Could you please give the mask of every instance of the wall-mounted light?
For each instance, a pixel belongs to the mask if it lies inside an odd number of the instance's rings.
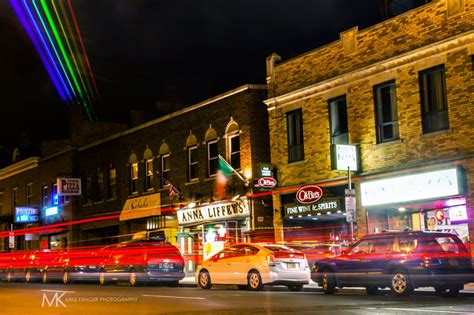
[[[406,210],[406,208],[404,207],[399,207],[398,210],[400,212],[405,212]]]
[[[194,202],[192,202],[188,204],[188,208],[194,208],[196,205],[196,203]]]

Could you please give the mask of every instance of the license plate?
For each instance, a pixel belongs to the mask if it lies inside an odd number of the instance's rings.
[[[296,263],[290,262],[292,263],[287,263],[287,268],[290,269],[297,269],[299,264],[297,263]]]
[[[455,259],[449,259],[448,262],[449,265],[452,266],[459,266],[459,262]]]
[[[98,267],[95,265],[89,265],[89,269],[95,269]]]
[[[173,264],[171,263],[163,263],[162,266],[163,269],[171,269],[173,268]]]

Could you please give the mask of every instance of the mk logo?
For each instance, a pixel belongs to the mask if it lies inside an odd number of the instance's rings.
[[[54,293],[52,296],[50,294],[51,299],[48,298],[48,294],[45,292],[43,292],[42,307],[45,307],[45,303],[46,304],[50,307],[54,306],[53,305],[54,303],[55,307],[59,307],[59,305],[62,305],[63,307],[67,307],[61,299],[69,292],[59,291],[53,292],[55,291],[51,292]]]

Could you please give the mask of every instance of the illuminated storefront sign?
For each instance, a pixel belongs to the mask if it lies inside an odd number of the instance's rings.
[[[462,195],[462,176],[460,176],[460,169],[455,168],[440,170],[431,172],[421,173],[413,175],[406,175],[398,177],[386,179],[369,181],[361,183],[360,187],[361,191],[361,202],[362,206],[372,206],[396,203],[434,199],[458,195]]]
[[[127,199],[124,205],[121,213],[119,217],[120,221],[146,217],[160,215],[161,213],[161,197],[160,193],[152,194],[135,198]]]
[[[322,189],[318,186],[312,185],[308,185],[310,186],[305,186],[299,189],[296,194],[296,198],[299,203],[304,204],[312,204],[316,202],[322,198],[323,194],[323,193]]]
[[[67,196],[81,195],[81,179],[79,178],[58,178],[57,181],[57,185],[58,189],[57,193],[58,195]]]
[[[232,218],[245,217],[250,215],[247,199],[244,198],[239,200],[231,202],[217,203],[210,204],[202,207],[193,208],[189,208],[179,209],[177,212],[178,221],[180,225],[186,225],[193,224],[206,221],[214,221],[231,219]]]
[[[15,222],[18,223],[27,223],[38,222],[39,220],[39,210],[38,208],[30,207],[15,207]]]
[[[44,209],[45,217],[47,217],[54,216],[59,214],[59,208],[56,206],[52,206],[54,207],[49,207]]]
[[[452,223],[467,222],[468,220],[467,210],[466,205],[459,205],[461,206],[457,206],[449,208],[449,214],[450,222]]]
[[[342,211],[340,198],[335,199],[325,199],[317,203],[309,205],[297,205],[285,206],[284,212],[285,218],[311,215],[321,213],[333,212]]]

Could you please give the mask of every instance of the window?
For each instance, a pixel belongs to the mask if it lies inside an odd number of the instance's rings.
[[[376,86],[374,88],[375,107],[377,130],[377,142],[381,143],[399,139],[397,104],[396,91],[396,86],[394,81],[390,81]]]
[[[116,169],[112,167],[112,168],[109,169],[108,188],[108,196],[107,194],[108,199],[115,199],[116,197]]]
[[[32,205],[33,201],[33,183],[28,183],[26,187],[26,204],[28,205]]]
[[[302,160],[304,159],[303,133],[302,113],[301,109],[300,109],[286,113],[287,119],[287,129],[288,151],[288,161],[289,163]]]
[[[57,189],[57,183],[53,183],[51,187],[52,187],[52,193],[51,195],[52,205],[59,205],[60,203],[59,197]]]
[[[189,181],[193,180],[198,179],[198,161],[197,146],[192,147],[188,148],[188,179]]]
[[[4,193],[2,190],[0,193],[0,215],[4,214],[3,213],[4,207]],[[0,242],[1,244],[1,240]]]
[[[241,165],[240,164],[240,136],[239,134],[236,134],[229,136],[229,159],[231,166],[235,169],[240,169]]]
[[[48,186],[44,185],[41,190],[42,202],[42,206],[44,207],[49,206],[49,199]]]
[[[91,202],[92,193],[93,191],[93,186],[92,188],[93,182],[92,176],[89,172],[87,175],[86,173],[85,184],[84,195],[84,199],[85,203],[87,203]]]
[[[138,162],[135,162],[130,165],[130,194],[137,193],[138,174]]]
[[[15,208],[18,204],[18,187],[14,187],[13,189],[12,187],[12,209],[14,213],[15,209]]]
[[[103,171],[99,169],[97,172],[96,183],[97,189],[97,193],[96,200],[98,201],[103,200],[104,194],[104,175]]]
[[[162,186],[168,185],[167,184],[170,179],[170,154],[168,153],[161,156],[161,168],[162,182]]]
[[[211,141],[207,142],[208,160],[208,177],[212,176],[216,174],[218,169],[218,157],[217,140],[213,140],[215,141]]]
[[[445,75],[444,66],[439,66],[427,70],[421,71],[419,75],[421,99],[423,132],[427,133],[447,129],[449,129],[448,112],[446,96]]]
[[[145,191],[148,191],[153,190],[153,178],[154,174],[153,165],[153,159],[147,159],[145,163],[145,171],[146,175],[145,182]]]
[[[331,144],[349,144],[348,131],[348,123],[347,108],[346,97],[342,96],[329,101],[330,127]]]

